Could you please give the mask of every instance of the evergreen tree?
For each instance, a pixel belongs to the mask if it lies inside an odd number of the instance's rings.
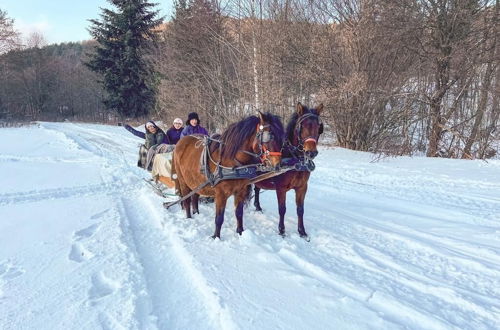
[[[14,20],[8,17],[6,12],[0,9],[0,54],[6,52],[19,46],[18,33],[14,28]]]
[[[90,60],[86,64],[94,71],[102,75],[102,82],[107,94],[104,103],[108,109],[117,111],[121,115],[127,117],[140,117],[148,114],[155,104],[156,94],[155,74],[152,67],[146,59],[147,51],[154,41],[155,35],[153,29],[161,23],[161,18],[157,18],[159,12],[153,10],[154,5],[146,0],[107,0],[116,7],[116,11],[102,8],[101,20],[89,20],[92,24],[89,30],[98,43],[95,54],[90,54]]]

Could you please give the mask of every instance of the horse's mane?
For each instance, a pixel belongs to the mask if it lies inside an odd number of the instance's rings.
[[[286,130],[286,136],[288,140],[288,141],[292,142],[295,132],[295,127],[300,116],[297,112],[294,112],[290,118],[287,125]],[[303,114],[311,113],[319,116],[316,109],[314,108],[307,108],[309,107],[303,105],[303,110],[304,108]]]
[[[241,148],[242,145],[255,133],[260,120],[257,116],[250,116],[240,121],[232,124],[221,134],[220,140],[224,143],[220,146],[221,152],[221,158],[229,159],[233,159]],[[273,133],[274,137],[279,145],[282,145],[284,133],[283,125],[279,117],[268,113],[263,114],[263,119],[271,125],[270,129]],[[218,143],[212,145],[211,150],[214,150],[219,147]]]

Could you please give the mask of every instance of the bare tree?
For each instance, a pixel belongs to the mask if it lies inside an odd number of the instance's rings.
[[[429,114],[430,120],[428,134],[428,141],[427,156],[440,156],[440,144],[449,121],[457,110],[457,106],[465,94],[480,50],[485,40],[482,33],[483,26],[476,24],[490,1],[450,0],[434,0],[430,1],[410,0],[410,2],[404,1],[399,2],[399,8],[408,7],[415,9],[417,16],[416,23],[420,32],[417,36],[417,42],[407,46],[418,54],[424,70],[430,70],[433,77],[432,85],[423,95],[429,106]],[[461,89],[456,87],[461,83]]]
[[[400,123],[408,108],[398,108],[394,98],[405,93],[405,87],[411,79],[411,70],[414,58],[402,42],[411,31],[409,27],[388,25],[393,8],[386,8],[378,1],[339,0],[322,2],[320,8],[325,24],[328,28],[322,53],[324,56],[320,65],[324,68],[324,79],[321,93],[332,109],[332,125],[340,145],[347,148],[359,150],[374,150],[381,141],[385,141],[396,129],[400,129]]]
[[[498,41],[500,34],[500,30],[498,26],[499,12],[499,1],[497,0],[495,6],[486,11],[483,16],[483,21],[477,24],[483,24],[484,28],[484,40],[481,62],[485,64],[478,66],[485,69],[481,81],[479,95],[479,101],[477,105],[477,110],[474,115],[475,119],[470,133],[463,148],[462,154],[462,158],[473,158],[471,151],[473,144],[479,140],[480,136],[480,129],[487,111],[487,105],[489,97],[494,91],[491,90],[493,80],[496,72],[500,69],[498,64],[500,60]]]

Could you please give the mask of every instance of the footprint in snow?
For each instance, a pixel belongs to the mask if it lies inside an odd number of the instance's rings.
[[[120,284],[107,277],[101,272],[93,275],[92,278],[92,285],[89,291],[89,298],[92,300],[98,300],[110,295],[120,288]]]
[[[76,240],[80,240],[86,238],[88,238],[95,234],[95,233],[99,228],[100,227],[98,224],[94,224],[90,226],[75,232],[73,235],[74,239]]]
[[[25,270],[21,268],[15,266],[9,263],[4,263],[0,264],[0,279],[7,281],[18,277],[25,273]]]
[[[95,214],[91,216],[91,218],[89,219],[93,220],[97,219],[105,215],[110,209],[107,209],[103,211]]]
[[[9,281],[14,279],[24,274],[25,270],[8,263],[4,262],[5,263],[0,264],[0,298],[2,298],[4,294],[2,289],[4,284]]]
[[[99,315],[99,320],[101,324],[103,330],[112,330],[123,329],[127,329],[121,325],[118,321],[109,314],[107,313],[102,313],[100,314]]]
[[[82,262],[91,259],[94,255],[93,253],[86,249],[85,249],[83,245],[79,243],[76,243],[72,245],[71,250],[68,257],[71,260],[77,262]]]

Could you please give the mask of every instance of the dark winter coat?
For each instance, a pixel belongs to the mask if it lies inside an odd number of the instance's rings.
[[[151,148],[152,147],[155,149],[158,145],[164,143],[168,143],[166,134],[155,124],[153,123],[157,129],[156,133],[154,134],[150,133],[145,126],[145,131],[146,133],[139,131],[136,130],[129,125],[124,126],[128,131],[137,136],[145,139],[145,143],[144,144],[147,149]]]
[[[181,138],[185,136],[196,134],[208,135],[208,134],[207,130],[199,125],[195,126],[187,125],[183,130],[181,134]]]
[[[173,125],[172,127],[168,129],[166,133],[167,137],[168,144],[173,144],[175,145],[179,140],[181,138],[181,134],[183,130],[183,126],[178,129],[176,129]]]

